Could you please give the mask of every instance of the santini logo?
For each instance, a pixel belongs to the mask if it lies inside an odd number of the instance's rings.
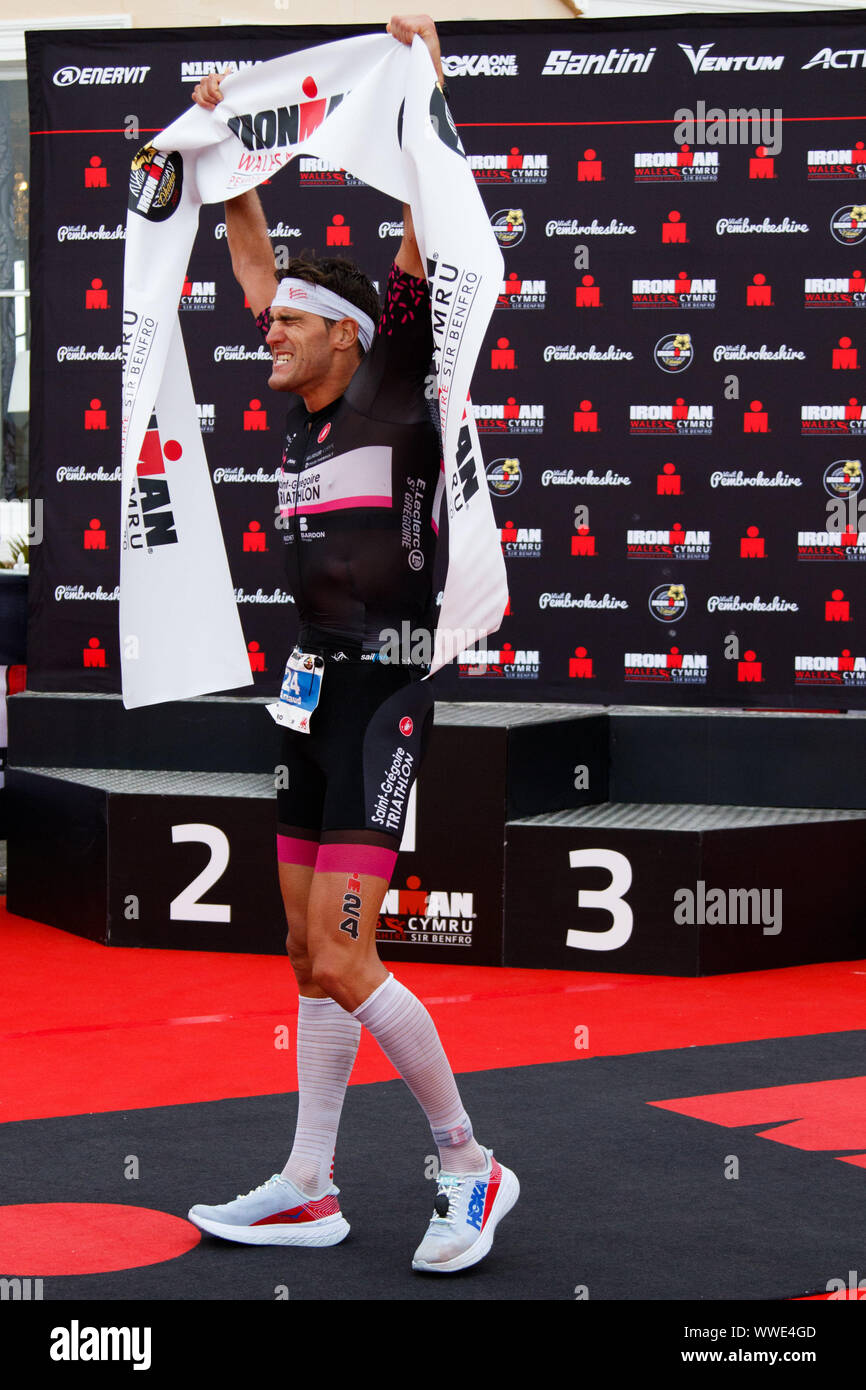
[[[551,50],[542,71],[542,75],[594,75],[644,73],[648,71],[657,49],[653,47],[646,52],[632,51],[627,47],[622,50],[612,48],[606,53],[574,53],[570,50]]]
[[[78,1320],[73,1319],[69,1327],[58,1326],[51,1330],[50,1358],[57,1361],[132,1361],[134,1370],[149,1370],[151,1365],[151,1329],[147,1327],[106,1327],[80,1326]]]

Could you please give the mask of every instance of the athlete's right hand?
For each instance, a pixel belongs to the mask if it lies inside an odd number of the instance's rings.
[[[220,83],[230,70],[227,70],[219,74],[208,74],[193,90],[191,99],[204,109],[213,110],[219,102],[223,100],[223,95],[220,90]]]

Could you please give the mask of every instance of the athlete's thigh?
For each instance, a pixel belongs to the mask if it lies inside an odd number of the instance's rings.
[[[359,663],[326,671],[325,682],[331,681],[331,698],[315,739],[316,755],[326,777],[318,856],[308,904],[307,944],[314,971],[326,974],[330,982],[361,973],[368,982],[378,963],[375,938],[378,917],[399,850],[411,786],[418,768],[433,694],[405,670]]]
[[[326,780],[314,757],[306,735],[286,729],[283,736],[277,798],[277,827],[276,840],[279,880],[289,933],[289,954],[303,954],[306,950],[308,902],[319,845]]]
[[[290,953],[308,954],[307,930],[310,892],[315,871],[313,866],[282,861],[278,861],[279,882],[288,931],[287,945]]]
[[[388,887],[390,875],[365,872],[357,865],[352,869],[351,845],[340,846],[346,853],[345,866],[314,873],[309,892],[307,919],[307,947],[311,960],[321,967],[326,961],[335,967],[351,971],[361,959],[376,956],[376,929],[383,899]]]

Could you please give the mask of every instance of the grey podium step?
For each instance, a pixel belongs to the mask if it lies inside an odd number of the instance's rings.
[[[590,706],[565,704],[436,703],[436,724],[480,739],[472,758],[487,757],[485,736],[501,737],[507,747],[509,816],[609,801],[858,808],[866,802],[866,711],[811,714],[784,712]],[[16,766],[91,766],[268,773],[277,762],[281,734],[264,710],[265,699],[214,696],[126,712],[119,696],[23,692],[9,700],[9,764]]]
[[[866,810],[614,803],[513,820],[507,822],[503,959],[506,965],[643,974],[706,975],[866,957],[866,903],[856,888],[856,867],[866,856]]]

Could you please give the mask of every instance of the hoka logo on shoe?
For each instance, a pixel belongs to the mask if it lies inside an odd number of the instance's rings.
[[[469,1202],[467,1216],[467,1222],[481,1232],[487,1183],[477,1182],[474,1187]]]

